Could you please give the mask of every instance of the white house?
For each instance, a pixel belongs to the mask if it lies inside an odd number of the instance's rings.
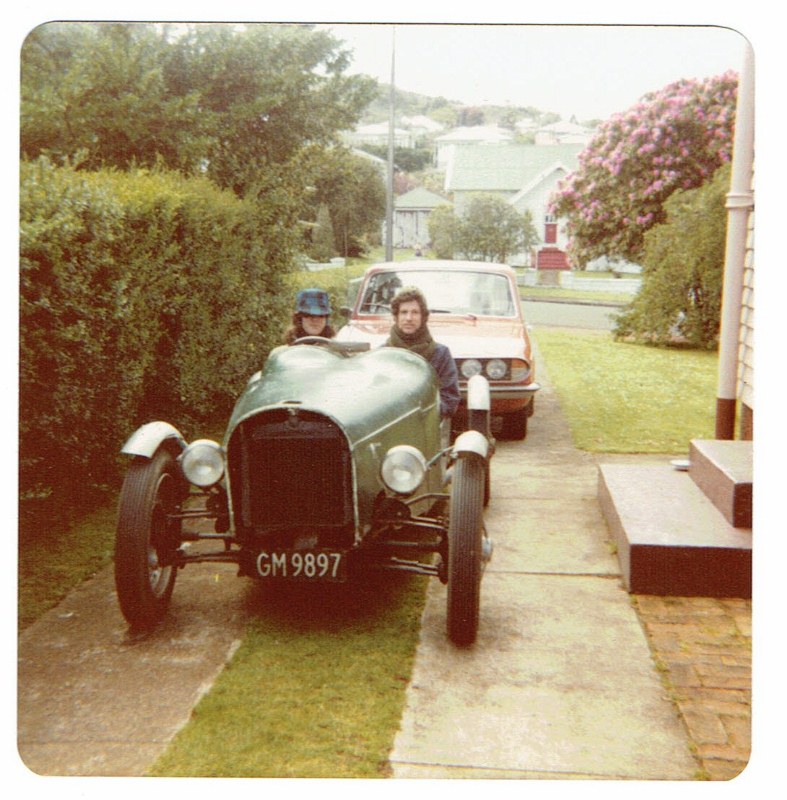
[[[423,246],[427,245],[430,239],[428,227],[428,218],[433,209],[442,205],[450,205],[449,200],[422,187],[417,187],[395,199],[394,206],[394,221],[393,244],[394,248],[414,247],[419,244]]]
[[[444,126],[428,117],[424,115],[417,115],[413,116],[405,116],[400,119],[400,126],[412,132],[414,136],[419,137],[434,135],[443,130]]]
[[[576,144],[585,145],[589,143],[594,134],[594,130],[572,122],[560,121],[537,129],[535,133],[535,145]]]
[[[365,145],[382,146],[387,146],[389,139],[389,122],[381,122],[360,126],[352,131],[345,133],[344,138],[347,143],[356,147],[361,147]],[[394,128],[394,146],[400,148],[413,148],[415,144],[415,136],[412,131],[401,128]]]
[[[583,145],[543,145],[509,144],[494,147],[468,146],[457,148],[447,170],[444,185],[445,193],[452,198],[455,212],[461,217],[472,195],[478,193],[493,193],[501,196],[522,213],[529,211],[541,240],[541,249],[564,252],[568,240],[558,221],[548,215],[549,200],[560,180],[578,167],[577,157]],[[521,254],[514,262],[529,265],[529,254]]]
[[[438,169],[446,169],[458,147],[469,145],[499,145],[511,142],[514,134],[509,130],[493,126],[472,126],[456,128],[434,139],[435,149],[435,162]]]

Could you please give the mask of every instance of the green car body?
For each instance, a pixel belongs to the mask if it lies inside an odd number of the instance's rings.
[[[321,415],[333,421],[344,435],[351,460],[354,491],[353,510],[353,540],[358,543],[371,529],[375,501],[385,489],[380,473],[380,458],[392,447],[405,443],[417,447],[430,462],[440,451],[439,414],[439,394],[434,371],[422,357],[401,349],[381,348],[345,357],[326,346],[279,347],[272,352],[263,370],[252,377],[234,409],[227,430],[224,444],[229,453],[239,427],[247,420],[285,413],[292,424],[305,415]],[[439,492],[443,486],[440,469],[429,469],[422,490],[428,494]],[[317,446],[302,459],[305,463],[289,465],[291,469],[308,475],[310,467],[320,460]],[[228,475],[230,499],[238,496],[233,491],[233,470]],[[231,502],[231,517],[234,522],[239,515],[237,505]]]
[[[449,588],[452,639],[466,643],[474,639],[478,621],[478,581],[492,550],[481,520],[482,504],[488,499],[490,458],[494,448],[489,433],[489,392],[485,379],[478,376],[467,402],[474,410],[474,424],[450,445],[442,439],[438,382],[432,366],[421,356],[399,348],[358,346],[315,338],[272,350],[262,370],[251,377],[233,409],[222,444],[202,439],[187,443],[175,427],[160,420],[141,427],[127,442],[122,451],[133,458],[121,497],[116,546],[116,584],[122,611],[132,625],[150,626],[165,614],[177,570],[195,561],[237,562],[240,574],[259,579],[346,581],[373,567],[438,576]],[[189,548],[188,541],[216,541],[219,549]],[[454,468],[461,477],[451,482]]]

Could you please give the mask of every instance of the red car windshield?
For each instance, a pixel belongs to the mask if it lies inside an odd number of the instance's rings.
[[[431,312],[461,315],[512,317],[516,315],[516,308],[509,281],[505,275],[468,271],[439,271],[433,270],[409,271],[392,271],[380,272],[372,275],[366,287],[359,310],[361,314],[379,314],[389,312],[392,299],[398,290],[405,286],[416,286],[424,293]]]

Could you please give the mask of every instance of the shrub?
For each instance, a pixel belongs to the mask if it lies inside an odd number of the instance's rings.
[[[730,166],[726,165],[718,170],[712,181],[697,189],[677,192],[664,203],[668,221],[649,230],[644,236],[643,279],[642,288],[625,312],[617,318],[615,333],[618,338],[630,337],[663,345],[679,339],[695,347],[711,349],[716,346],[720,324],[721,302],[726,236],[726,216],[725,201],[730,179]]]
[[[44,158],[21,164],[20,213],[20,487],[23,492],[45,493],[55,486],[78,492],[81,486],[111,482],[116,477],[117,455],[123,440],[138,424],[159,417],[187,426],[227,413],[240,387],[276,342],[284,301],[282,289],[289,266],[287,249],[273,250],[262,235],[257,205],[240,200],[203,179],[188,179],[168,172],[80,172],[70,167],[56,167]]]

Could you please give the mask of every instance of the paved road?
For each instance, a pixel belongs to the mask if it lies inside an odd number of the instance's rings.
[[[522,305],[527,323],[535,328],[542,327],[569,327],[596,330],[611,330],[613,326],[613,318],[620,308],[616,306],[525,300]]]

